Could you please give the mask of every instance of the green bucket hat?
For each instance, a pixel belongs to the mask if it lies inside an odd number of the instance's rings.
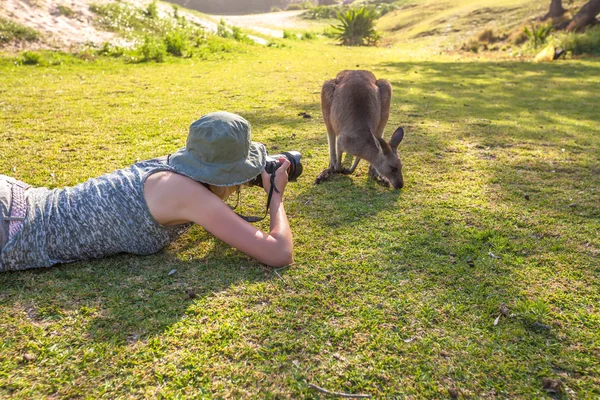
[[[197,181],[217,186],[232,186],[246,183],[261,173],[265,166],[267,153],[264,145],[256,142],[251,142],[251,128],[249,122],[238,115],[226,112],[213,112],[205,115],[190,125],[186,146],[168,157],[168,164],[178,172]]]

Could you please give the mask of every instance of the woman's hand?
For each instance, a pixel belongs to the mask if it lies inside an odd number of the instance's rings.
[[[288,181],[288,169],[290,166],[290,162],[286,157],[282,157],[278,159],[282,164],[275,172],[275,186],[279,192],[282,197]],[[271,179],[270,174],[263,169],[261,173],[264,191],[268,194],[270,190],[271,183]]]

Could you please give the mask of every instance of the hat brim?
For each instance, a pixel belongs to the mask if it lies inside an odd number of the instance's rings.
[[[246,159],[231,163],[223,164],[207,163],[203,162],[184,148],[170,155],[167,163],[179,173],[197,181],[217,186],[233,186],[243,184],[251,180],[261,173],[264,168],[266,163],[267,151],[263,144],[256,142],[251,142],[249,149],[249,153]]]

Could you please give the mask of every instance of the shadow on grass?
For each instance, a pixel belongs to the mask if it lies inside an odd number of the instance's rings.
[[[597,108],[599,84],[593,78],[600,75],[600,62],[589,59],[587,63],[568,64],[564,63],[544,64],[504,62],[496,63],[467,62],[459,63],[424,62],[420,63],[384,63],[383,67],[401,74],[402,80],[392,80],[395,92],[393,108],[408,110],[407,114],[394,116],[414,127],[407,132],[409,151],[428,157],[422,146],[436,155],[435,164],[450,169],[465,168],[468,172],[480,167],[490,177],[486,183],[495,184],[507,195],[504,199],[524,205],[523,195],[535,193],[545,198],[543,203],[536,203],[557,216],[575,212],[586,218],[597,218],[600,214],[589,200],[574,209],[564,208],[568,191],[583,190],[600,185],[600,145],[598,141],[600,126]],[[470,166],[453,165],[451,152],[476,159]],[[550,199],[552,191],[560,195]],[[423,132],[438,128],[440,132]],[[411,133],[415,139],[411,147]]]
[[[79,323],[84,331],[85,340],[125,344],[159,335],[186,316],[194,303],[206,301],[212,296],[241,282],[255,282],[271,279],[274,275],[255,261],[250,261],[242,254],[233,250],[224,243],[217,241],[207,249],[204,245],[202,257],[188,254],[194,245],[198,246],[197,237],[183,237],[173,246],[180,246],[175,250],[165,250],[150,256],[119,255],[99,260],[84,261],[71,264],[59,265],[44,269],[6,273],[0,274],[0,285],[3,289],[2,298],[5,303],[25,311],[32,325],[42,327],[49,322],[68,323],[67,319],[84,319]],[[209,240],[209,233],[199,233],[200,239]],[[188,260],[182,260],[180,253],[184,254]]]

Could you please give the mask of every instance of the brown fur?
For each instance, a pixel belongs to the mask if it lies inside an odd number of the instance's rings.
[[[370,174],[378,180],[391,183],[395,189],[403,187],[402,165],[396,149],[405,135],[402,127],[396,130],[388,143],[382,138],[384,129],[389,117],[392,91],[390,83],[383,79],[377,80],[371,72],[362,70],[355,71],[346,70],[340,72],[335,79],[327,81],[323,85],[321,95],[321,105],[328,136],[330,155],[329,167],[317,177],[316,183],[322,182],[335,173],[352,174],[361,158],[371,162]],[[342,164],[343,151],[357,157],[351,169],[343,169]]]

